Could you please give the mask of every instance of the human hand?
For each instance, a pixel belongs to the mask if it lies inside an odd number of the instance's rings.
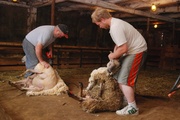
[[[114,58],[112,56],[113,52],[111,50],[108,56],[109,60],[112,60]]]
[[[40,64],[41,64],[46,68],[47,68],[51,65],[45,61],[41,61]]]

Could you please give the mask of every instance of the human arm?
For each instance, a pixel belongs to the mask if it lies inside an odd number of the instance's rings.
[[[118,46],[116,45],[114,48],[114,52],[111,52],[108,56],[108,57],[111,61],[111,59],[116,59],[120,58],[123,54],[127,52],[128,49],[127,44],[127,43],[122,44],[124,45]]]
[[[40,63],[41,64],[46,68],[48,68],[50,66],[48,62],[47,64],[46,60],[45,62],[42,56],[42,52],[43,46],[41,43],[38,43],[35,47],[36,55]]]
[[[115,45],[113,52],[115,52],[118,47],[119,46]]]

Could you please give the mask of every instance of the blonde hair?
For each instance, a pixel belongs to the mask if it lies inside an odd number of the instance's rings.
[[[98,22],[100,22],[103,17],[103,19],[107,19],[111,17],[112,17],[110,13],[105,9],[101,8],[97,7],[99,8],[96,8],[94,12],[93,12],[91,16],[92,20],[93,23]]]

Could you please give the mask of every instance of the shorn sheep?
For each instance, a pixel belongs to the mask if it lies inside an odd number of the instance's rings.
[[[108,62],[107,67],[101,67],[92,71],[90,75],[89,82],[88,86],[87,87],[80,95],[81,102],[81,106],[83,110],[89,113],[93,113],[105,111],[115,111],[121,108],[122,106],[122,102],[123,96],[119,88],[117,81],[113,79],[112,75],[112,71],[109,71],[109,67],[113,67],[108,65],[110,65],[110,63],[109,64]],[[110,70],[112,70],[119,68],[119,66],[117,67],[117,66],[112,68],[115,68]],[[120,65],[119,63],[117,64],[112,63],[111,65]],[[111,61],[110,62],[114,62],[112,61]],[[116,71],[118,70],[114,70]]]
[[[44,66],[39,63],[38,63],[33,70],[28,69],[25,73],[29,71],[33,72],[34,74],[22,80],[16,81],[9,81],[9,84],[15,87],[16,87],[21,90],[27,90],[26,95],[30,96],[33,95],[59,95],[63,93],[66,93],[68,89],[68,87],[60,77],[57,72],[57,71],[52,68],[51,66],[48,68],[44,68]]]

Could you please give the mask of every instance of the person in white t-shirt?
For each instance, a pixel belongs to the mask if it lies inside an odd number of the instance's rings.
[[[53,56],[52,53],[52,44],[56,39],[57,38],[61,38],[63,37],[68,38],[68,29],[67,25],[63,24],[59,24],[55,26],[53,25],[46,25],[40,26],[34,29],[27,34],[24,39],[22,44],[23,48],[26,57],[25,66],[26,64],[26,69],[34,69],[35,66],[39,63],[43,65],[43,66],[47,68],[51,65],[47,62],[46,63],[45,56],[47,55],[43,55],[46,53],[49,56]],[[33,73],[29,72],[25,74],[25,77],[27,77],[31,75]],[[49,50],[45,52],[45,49],[47,49]]]
[[[96,8],[96,10],[92,13],[91,18],[92,18],[92,22],[99,26],[101,28],[106,29],[110,29],[109,32],[111,36],[111,37],[115,44],[114,51],[108,55],[109,60],[115,59],[119,59],[121,64],[121,68],[113,77],[118,81],[119,85],[119,87],[123,93],[128,103],[128,105],[122,109],[116,111],[116,114],[121,115],[137,115],[139,114],[139,110],[136,104],[134,90],[135,83],[138,75],[138,73],[141,67],[144,62],[147,52],[147,44],[144,38],[143,37],[133,26],[126,22],[120,19],[112,17],[112,16],[106,9],[100,8]]]

